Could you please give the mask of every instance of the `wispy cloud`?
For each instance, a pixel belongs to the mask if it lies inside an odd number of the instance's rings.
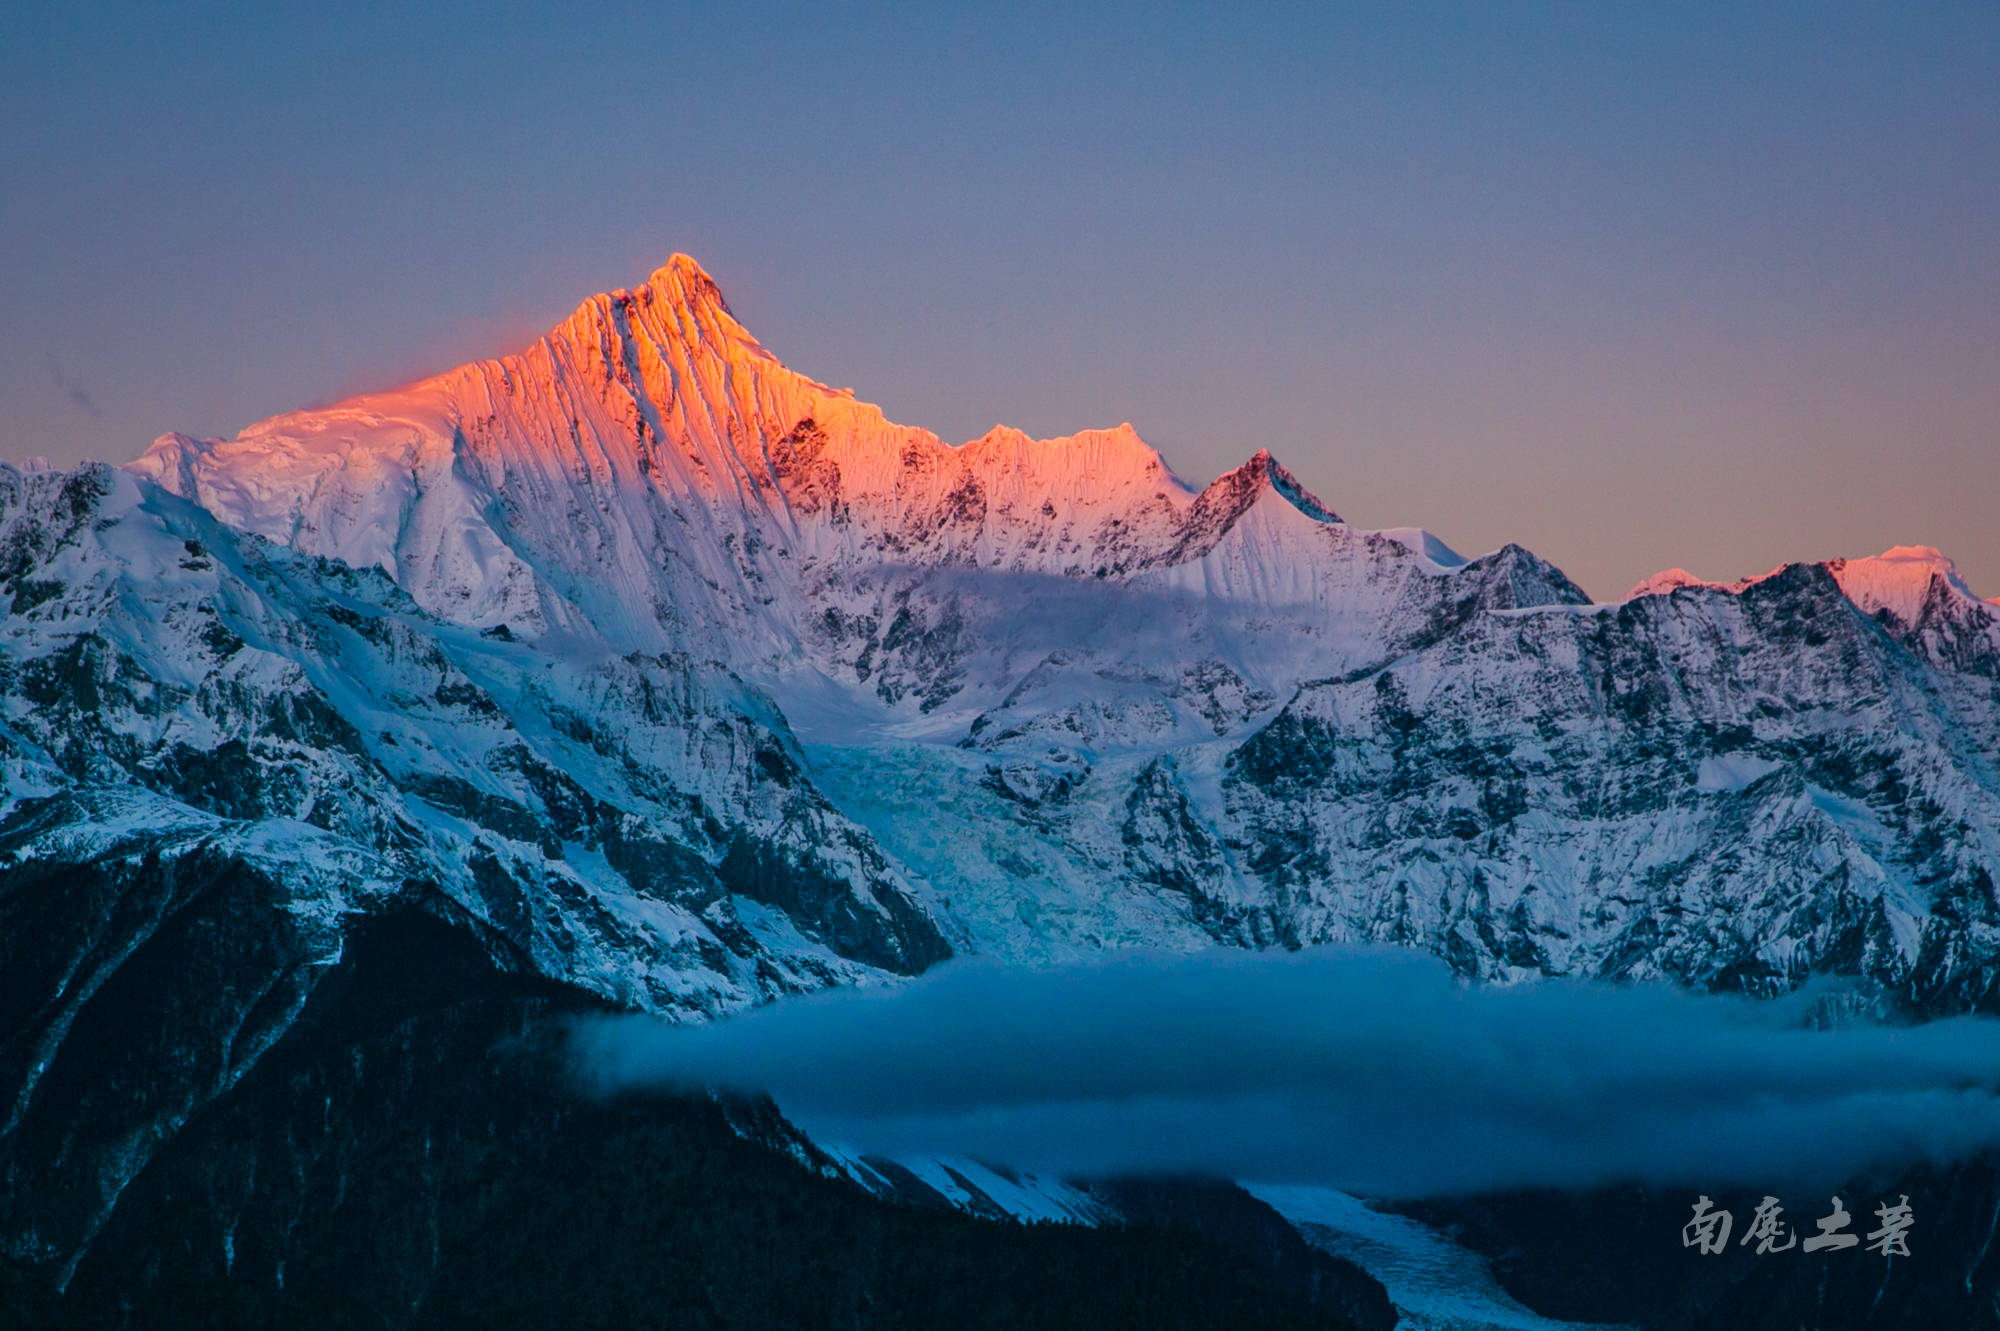
[[[1693,1187],[1818,1185],[1921,1160],[1950,1160],[2000,1143],[2000,1022],[1963,1017],[1912,1027],[1805,1028],[1800,1007],[1661,989],[1542,983],[1504,989],[1463,986],[1434,961],[1395,950],[1319,949],[1297,954],[1122,955],[1097,964],[1046,971],[957,962],[903,987],[795,999],[707,1027],[674,1027],[644,1018],[606,1019],[577,1033],[580,1066],[599,1086],[708,1085],[767,1090],[808,1131],[871,1151],[963,1154],[1053,1172],[1201,1171],[1263,1181],[1324,1183],[1379,1196],[1426,1196],[1517,1186],[1569,1186],[1632,1179]]]
[[[51,355],[49,362],[55,386],[75,408],[92,417],[102,417],[102,412],[91,393],[82,385],[67,377],[58,361]]]

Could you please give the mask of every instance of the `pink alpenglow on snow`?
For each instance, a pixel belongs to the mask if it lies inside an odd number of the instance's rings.
[[[1966,622],[2000,635],[2000,618],[1992,613],[2000,598],[1981,600],[1963,582],[1953,561],[1932,546],[1896,546],[1874,557],[1826,560],[1821,566],[1833,578],[1849,601],[1868,615],[1886,614],[1906,628],[1916,628],[1931,619],[1942,618]],[[1629,592],[1626,599],[1668,594],[1691,587],[1738,594],[1793,567],[1785,564],[1766,573],[1726,583],[1701,579],[1678,567],[1648,577]]]
[[[870,671],[868,641],[898,631],[897,570],[960,569],[1139,587],[1175,606],[1235,606],[1246,620],[1215,646],[1233,660],[1247,625],[1285,623],[1289,648],[1259,647],[1260,660],[1288,662],[1267,684],[1281,696],[1303,678],[1368,663],[1391,637],[1381,627],[1436,593],[1470,563],[1421,529],[1355,530],[1264,449],[1202,489],[1184,482],[1130,424],[1041,440],[1001,425],[960,446],[887,419],[878,407],[786,368],[737,321],[713,279],[679,253],[638,288],[595,295],[526,350],[461,367],[401,388],[264,420],[225,440],[166,434],[130,466],[234,525],[307,552],[386,571],[427,610],[463,624],[578,637],[624,651],[693,650],[763,678]],[[1915,625],[1928,606],[1983,633],[1994,612],[1967,592],[1947,559],[1927,547],[1899,547],[1878,557],[1822,565],[1861,610]],[[1521,563],[1513,604],[1588,602],[1557,570],[1510,546],[1492,557]],[[1639,584],[1633,597],[1697,588],[1739,593],[1759,579],[1720,585],[1675,568]],[[989,583],[983,612],[1000,619],[1047,611],[1039,594],[1001,607]],[[1308,616],[1270,617],[1253,608],[1310,607]],[[971,593],[939,622],[980,605]],[[994,658],[995,679],[1012,670],[1002,649]]]
[[[427,609],[466,624],[593,634],[631,651],[697,642],[722,623],[740,629],[706,644],[716,655],[755,667],[797,656],[801,604],[847,574],[898,566],[974,568],[1071,579],[1150,579],[1188,592],[1227,598],[1313,600],[1352,580],[1328,568],[1332,544],[1352,539],[1343,522],[1265,450],[1201,490],[1182,481],[1129,424],[1041,440],[1002,425],[961,446],[887,419],[879,408],[786,368],[736,321],[715,282],[689,257],[677,254],[640,288],[596,295],[525,351],[464,366],[405,387],[264,420],[225,440],[166,434],[129,467],[245,529],[311,553],[385,570]],[[1429,535],[1409,528],[1380,537],[1436,573],[1464,562]]]

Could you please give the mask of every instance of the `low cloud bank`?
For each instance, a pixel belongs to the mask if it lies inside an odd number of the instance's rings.
[[[1821,1186],[1880,1169],[1961,1158],[2000,1144],[2000,1021],[1963,1017],[1906,1027],[1803,1028],[1799,1004],[1551,981],[1508,988],[1462,986],[1436,961],[1402,950],[1324,948],[1295,953],[1120,954],[1092,964],[1039,970],[957,961],[897,989],[837,992],[779,1003],[706,1027],[675,1027],[646,1018],[612,1018],[580,1027],[574,1043],[584,1075],[605,1090],[644,1085],[768,1091],[792,1119],[818,1138],[873,1152],[965,1155],[1052,1173],[1204,1172],[1267,1182],[1320,1183],[1381,1197],[1418,1197],[1522,1186],[1576,1186],[1624,1180],[1697,1188]]]

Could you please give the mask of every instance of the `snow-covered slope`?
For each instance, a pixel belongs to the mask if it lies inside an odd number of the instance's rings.
[[[0,466],[0,580],[12,602],[0,629],[0,769],[7,777],[0,812],[14,865],[54,856],[101,859],[108,839],[146,844],[149,837],[239,838],[294,883],[302,910],[337,920],[414,880],[440,886],[478,917],[498,923],[554,974],[635,1006],[701,1012],[887,970],[912,970],[949,952],[904,878],[812,789],[781,717],[742,681],[685,659],[574,649],[558,662],[505,633],[458,627],[427,614],[379,571],[306,556],[242,534],[158,488],[109,468],[23,474]],[[839,886],[811,908],[781,893],[815,881]]]
[[[1485,1259],[1421,1222],[1367,1205],[1359,1198],[1320,1186],[1252,1185],[1244,1190],[1288,1221],[1308,1244],[1358,1267],[1381,1282],[1397,1313],[1396,1325],[1415,1331],[1619,1331],[1539,1316],[1508,1295],[1495,1280]],[[814,1143],[830,1168],[874,1194],[924,1206],[1022,1222],[1097,1225],[1131,1223],[1119,1207],[1116,1187],[1093,1192],[1093,1187],[957,1158],[865,1156],[837,1146]]]
[[[701,647],[733,662],[785,667],[800,650],[801,598],[857,566],[958,566],[1098,578],[1207,554],[1265,490],[1283,493],[1287,510],[1332,519],[1264,454],[1201,495],[1181,483],[1129,426],[1039,442],[1003,427],[958,448],[884,419],[879,409],[785,369],[733,319],[711,279],[679,255],[641,287],[594,297],[525,353],[463,367],[404,389],[261,422],[228,441],[165,435],[132,467],[233,525],[311,553],[389,572],[422,607],[459,622],[531,633],[587,629],[623,648]]]
[[[486,693],[547,767],[619,810],[702,807],[657,825],[710,865],[742,864],[736,822],[812,861],[834,883],[814,895],[888,923],[837,939],[827,919],[758,914],[763,928],[896,970],[952,948],[1042,957],[1104,946],[1388,939],[1433,949],[1472,974],[1616,973],[1773,990],[1824,968],[1864,974],[1920,1005],[1990,1002],[2000,859],[2000,617],[1927,547],[1785,569],[1724,586],[1673,570],[1598,608],[1555,569],[1515,546],[1468,561],[1425,532],[1354,529],[1264,451],[1204,488],[1184,484],[1129,426],[1040,441],[1003,428],[956,447],[784,367],[748,334],[695,262],[678,255],[639,289],[596,296],[529,350],[210,441],[166,435],[133,465],[135,506],[165,513],[178,495],[218,526],[289,546],[293,561],[409,598],[397,621]],[[357,732],[398,737],[378,763],[387,802],[481,808],[439,791],[492,786],[512,739],[423,739],[437,719],[353,702]],[[778,739],[719,781],[703,764],[711,716]],[[597,865],[590,836],[544,827],[546,798],[513,790],[564,873]],[[641,733],[651,754],[674,797],[636,796],[626,753]],[[756,794],[774,770],[800,791],[786,816]],[[695,690],[701,695],[662,719],[647,690]],[[134,652],[159,650],[150,620],[129,630]],[[846,975],[806,947],[815,977]]]
[[[963,583],[944,606],[923,599],[908,575],[962,569],[1021,575],[1013,584],[988,583],[1002,616],[1018,615],[1040,578],[1129,582],[1158,594],[1263,607],[1309,605],[1345,613],[1369,639],[1381,600],[1357,596],[1371,581],[1399,584],[1404,566],[1441,577],[1459,562],[1441,544],[1407,531],[1363,545],[1265,451],[1199,492],[1181,482],[1129,426],[1040,441],[1002,427],[960,447],[885,420],[879,409],[785,369],[733,319],[711,279],[679,255],[640,288],[595,297],[525,353],[464,367],[396,391],[258,423],[231,441],[164,436],[131,468],[236,526],[310,553],[388,572],[421,607],[455,622],[528,636],[583,632],[623,650],[685,650],[764,677],[807,675],[932,709],[956,693],[965,666],[948,622],[968,609]]]
[[[1506,1293],[1495,1280],[1485,1260],[1430,1227],[1403,1216],[1371,1208],[1355,1197],[1324,1187],[1251,1184],[1246,1189],[1295,1224],[1307,1240],[1329,1252],[1356,1262],[1383,1282],[1410,1331],[1616,1331],[1539,1316]]]

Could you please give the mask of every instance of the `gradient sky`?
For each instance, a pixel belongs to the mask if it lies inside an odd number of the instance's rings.
[[[0,26],[0,458],[128,459],[163,429],[226,434],[262,416],[518,347],[596,290],[634,285],[675,249],[700,258],[751,331],[790,365],[956,440],[1003,421],[1045,436],[1129,419],[1196,483],[1267,445],[1340,513],[1365,526],[1423,524],[1468,554],[1518,539],[1604,597],[1669,564],[1715,578],[1910,542],[1942,546],[1982,596],[2000,592],[2000,4],[1264,6],[1255,17],[1156,6],[856,9],[830,5],[429,5],[236,7],[12,3]]]

